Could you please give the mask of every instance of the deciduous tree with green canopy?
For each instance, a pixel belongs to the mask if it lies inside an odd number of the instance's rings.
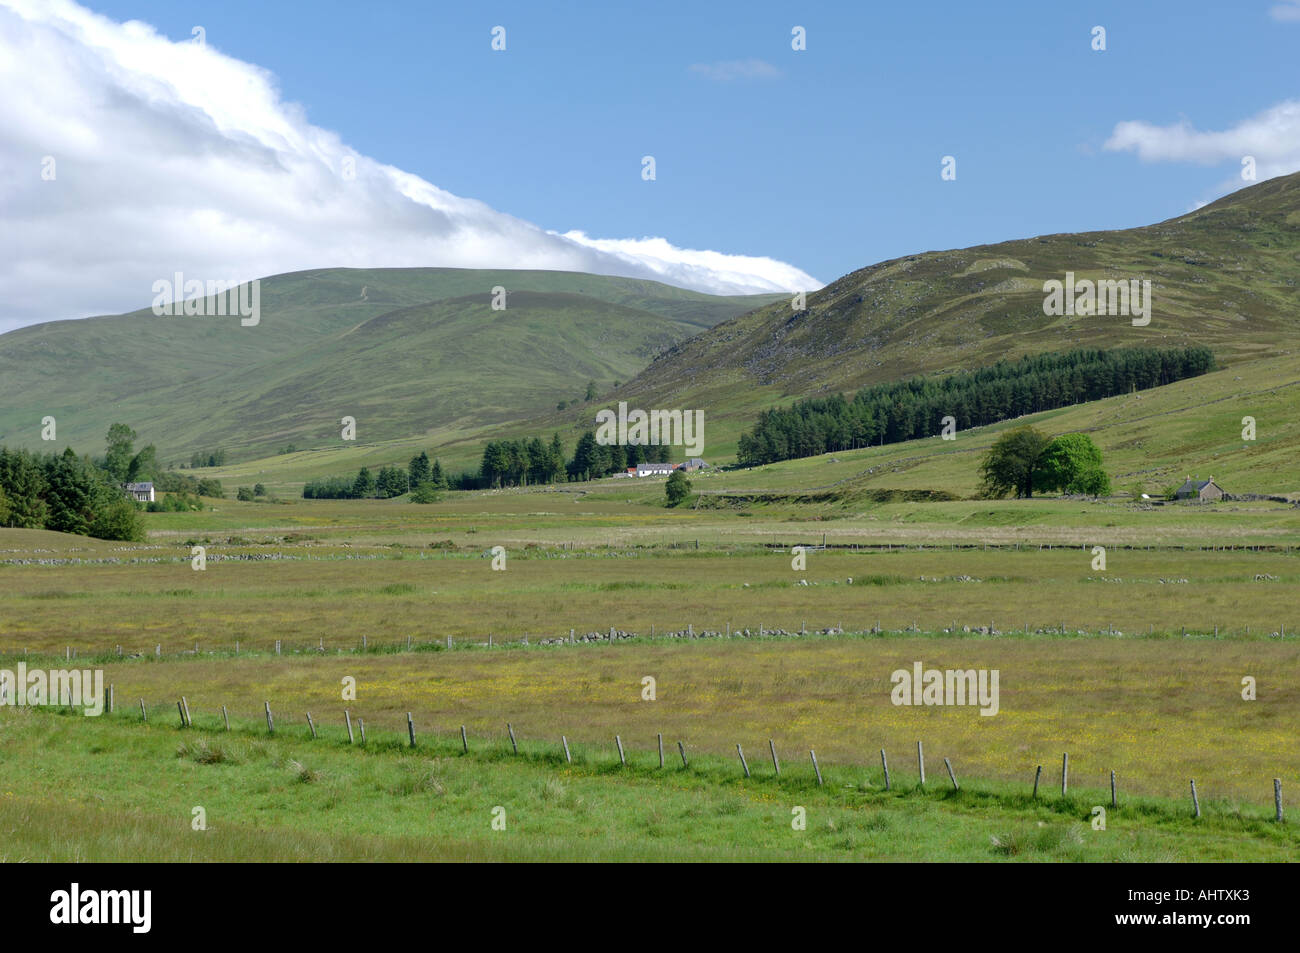
[[[668,506],[677,506],[690,495],[691,485],[683,470],[674,470],[670,475],[665,486],[665,492]]]
[[[137,435],[128,425],[115,423],[109,427],[106,440],[107,450],[104,466],[112,478],[120,482],[127,482],[131,462],[134,456],[133,442]]]
[[[981,473],[986,494],[999,499],[1012,492],[1018,497],[1031,498],[1041,463],[1043,452],[1048,443],[1048,438],[1033,427],[1025,426],[1010,431],[1000,436],[987,453],[981,465]]]
[[[415,487],[410,494],[410,502],[420,504],[431,504],[439,502],[442,497],[442,491],[431,482],[424,482]]]
[[[1062,492],[1071,494],[1108,495],[1111,491],[1109,478],[1103,469],[1101,451],[1085,433],[1068,433],[1054,438],[1045,447],[1036,473],[1035,488],[1043,492]]]

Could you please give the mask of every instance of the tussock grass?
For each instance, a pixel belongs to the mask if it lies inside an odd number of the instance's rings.
[[[177,747],[176,756],[180,758],[191,760],[199,764],[241,764],[248,757],[227,743],[199,739],[183,741]]]
[[[1004,832],[991,835],[990,839],[994,852],[1010,857],[1018,857],[1022,855],[1045,855],[1044,859],[1063,860],[1084,860],[1084,836],[1082,825],[1070,823],[1050,823],[1040,821],[1033,824],[1020,824]]]

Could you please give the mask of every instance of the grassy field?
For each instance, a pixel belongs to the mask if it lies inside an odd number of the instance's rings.
[[[896,753],[911,772],[918,739],[974,777],[1009,781],[1032,778],[1035,764],[1051,764],[1070,751],[1079,783],[1099,784],[1113,768],[1131,793],[1175,795],[1196,777],[1203,793],[1263,803],[1271,797],[1271,778],[1293,776],[1298,763],[1291,742],[1300,726],[1300,646],[1275,640],[886,634],[758,637],[756,628],[749,637],[647,640],[538,646],[463,644],[449,652],[438,644],[368,645],[368,651],[257,652],[166,660],[97,661],[126,709],[145,701],[163,720],[174,721],[176,701],[184,694],[193,710],[214,715],[224,704],[235,716],[254,717],[269,700],[281,726],[306,732],[306,711],[321,723],[342,724],[344,708],[389,731],[404,731],[408,711],[421,728],[449,733],[462,723],[476,736],[501,736],[508,721],[523,737],[557,740],[560,736],[612,749],[614,737],[644,748],[658,733],[687,742],[690,751],[726,755],[737,742],[764,754],[769,737],[786,751],[818,750],[830,763],[876,765],[881,746]],[[982,716],[976,707],[900,706],[891,703],[891,673],[920,661],[928,668],[998,670],[1001,700],[995,716]],[[1242,700],[1242,678],[1256,678],[1258,699]],[[344,679],[355,679],[356,702],[342,700]],[[642,698],[645,677],[655,679],[655,700]]]
[[[654,486],[613,481],[594,487],[455,495],[432,507],[380,501],[220,502],[208,513],[148,514],[149,540],[125,545],[28,530],[0,530],[1,666],[95,666],[113,686],[119,712],[101,720],[2,708],[0,757],[11,766],[0,813],[28,832],[8,848],[10,858],[267,858],[1048,859],[1272,859],[1295,846],[1289,829],[1270,824],[1272,779],[1297,776],[1293,740],[1300,726],[1297,510],[1277,502],[1163,507],[1061,500],[883,503],[774,498],[739,506],[663,509]],[[999,671],[1000,710],[892,705],[891,673],[919,661],[927,668]],[[239,730],[207,741],[230,755],[177,754],[176,701],[184,695],[202,732],[217,730],[225,705]],[[1105,837],[1085,823],[1115,770],[1124,806]],[[693,768],[660,776],[653,752],[656,734],[684,743]],[[346,750],[342,722],[345,707],[371,731],[371,751]],[[791,840],[792,805],[810,807],[809,835]],[[488,825],[498,803],[517,821],[508,838]],[[915,742],[926,744],[929,784],[917,792]],[[1070,754],[1073,797],[1059,800],[1060,756]],[[767,776],[769,738],[788,765],[779,782]],[[792,569],[789,545],[819,543],[804,568]],[[527,757],[506,758],[505,723],[513,724]],[[191,833],[188,810],[201,803],[214,829]],[[1191,821],[1185,791],[1195,778],[1205,817]],[[401,747],[409,711],[422,741],[414,754]],[[264,702],[275,710],[277,735],[258,738]],[[1052,799],[1026,797],[1039,764]],[[884,793],[879,749],[888,751],[896,789]],[[817,789],[807,750],[815,748],[829,783]],[[562,734],[580,755],[574,767],[558,762]],[[618,769],[613,736],[622,736],[633,768]],[[963,789],[949,794],[942,758],[950,758]],[[193,544],[207,546],[207,569],[190,568]],[[741,778],[735,745],[743,744],[754,778]],[[493,571],[491,548],[505,546],[506,571]],[[1094,569],[1092,545],[1107,546],[1106,570]],[[473,756],[460,756],[459,725],[468,728]],[[1286,810],[1298,808],[1294,784],[1283,781]],[[1257,699],[1242,699],[1243,678],[1257,680]],[[344,678],[356,679],[356,699],[342,699]],[[641,698],[645,677],[655,678],[655,700]],[[324,734],[310,741],[307,711]],[[612,627],[628,638],[595,640]]]
[[[0,759],[10,766],[0,816],[23,833],[6,848],[9,859],[998,859],[1045,860],[1278,859],[1296,847],[1291,828],[1272,824],[1272,779],[1282,777],[1285,808],[1296,810],[1294,738],[1300,728],[1299,507],[1273,500],[1165,506],[1139,500],[972,500],[974,463],[1001,426],[961,436],[693,476],[696,495],[685,507],[665,509],[662,480],[628,480],[449,495],[433,506],[393,501],[211,501],[204,512],[146,514],[147,541],[117,544],[34,530],[0,530],[0,666],[102,667],[120,708],[101,720],[0,708]],[[1209,467],[1232,492],[1291,493],[1296,358],[1282,354],[1256,364],[1250,392],[1233,371],[1037,418],[1044,430],[1088,429],[1102,446],[1115,482],[1154,489]],[[891,674],[921,661],[926,668],[998,671],[999,714],[984,718],[975,707],[894,706]],[[652,753],[656,735],[685,744],[692,768],[661,773]],[[1106,833],[1089,827],[1091,805],[1109,803],[1109,771],[1117,774],[1122,805]],[[371,731],[369,750],[348,750],[341,725],[345,707]],[[1249,411],[1260,421],[1260,442],[1243,447],[1232,428]],[[180,733],[175,704],[184,695],[201,730]],[[1059,797],[1060,755],[1070,752],[1072,796]],[[927,749],[929,784],[917,790],[916,742]],[[788,763],[780,779],[769,777],[768,740]],[[210,831],[189,830],[191,806],[209,810]],[[1186,791],[1196,779],[1204,817],[1190,819]],[[422,741],[414,753],[402,746],[409,711]],[[514,724],[524,755],[506,755],[505,723]],[[895,786],[884,792],[879,749],[889,752]],[[232,737],[214,736],[224,705],[236,723]],[[809,808],[808,830],[790,830],[792,806]],[[816,786],[807,751],[816,749],[828,784]],[[1027,796],[1037,765],[1045,766],[1043,798]],[[511,817],[506,833],[490,828],[492,806]],[[259,718],[267,701],[277,716],[273,739]],[[963,787],[952,793],[941,759],[950,759]],[[754,777],[742,778],[735,745],[744,745]],[[622,737],[632,766],[619,768],[613,736]],[[578,754],[573,766],[559,760],[562,734]],[[205,547],[206,569],[192,569],[192,546]],[[792,565],[792,546],[809,546],[804,567]],[[470,758],[460,752],[459,725],[472,739]],[[1241,697],[1245,678],[1258,683],[1254,701]],[[655,700],[641,698],[645,677],[655,679]],[[494,546],[505,550],[505,571],[493,569]],[[323,734],[310,741],[307,711]],[[959,498],[924,500],[935,489]]]
[[[348,648],[370,642],[513,639],[619,629],[644,634],[673,629],[777,628],[923,630],[987,626],[1009,631],[1120,631],[1129,635],[1189,632],[1239,638],[1300,630],[1294,586],[1300,579],[1300,552],[1291,551],[1297,517],[1294,508],[1255,503],[1236,515],[1211,507],[1124,508],[1064,502],[893,504],[834,522],[745,517],[729,512],[668,511],[645,505],[557,497],[552,509],[535,510],[537,495],[503,494],[499,499],[523,504],[519,511],[486,515],[483,500],[462,500],[463,509],[363,502],[274,506],[228,504],[219,515],[236,524],[240,515],[277,517],[275,525],[202,530],[193,525],[207,514],[150,514],[150,524],[164,527],[145,544],[92,543],[33,531],[0,530],[0,591],[4,599],[4,644],[10,651],[149,652],[160,644],[164,651],[268,648],[278,639],[294,647]],[[820,545],[822,533],[835,549],[807,553],[805,570],[792,570],[791,543]],[[208,564],[202,573],[191,569],[191,542],[206,545]],[[1106,570],[1094,570],[1093,545],[1107,546]],[[492,570],[493,546],[505,547],[506,571]]]
[[[314,742],[298,730],[282,728],[271,738],[254,722],[236,722],[228,735],[212,717],[197,716],[191,730],[121,716],[96,718],[6,710],[0,717],[0,761],[8,770],[0,801],[0,821],[8,832],[0,858],[9,861],[493,860],[871,860],[1056,861],[1283,860],[1295,854],[1295,829],[1267,821],[1267,811],[1229,800],[1215,800],[1194,823],[1186,805],[1170,799],[1122,797],[1118,809],[1108,809],[1105,831],[1092,829],[1093,806],[1110,805],[1106,791],[1077,787],[1065,798],[1046,785],[1036,800],[1023,785],[987,783],[961,778],[961,791],[931,774],[924,790],[906,770],[895,769],[887,792],[879,769],[823,765],[824,786],[818,786],[809,763],[790,751],[779,778],[753,749],[751,779],[743,779],[735,761],[692,754],[688,768],[671,758],[663,770],[647,750],[631,750],[626,768],[609,751],[574,743],[571,765],[556,745],[522,741],[516,756],[505,741],[474,738],[467,756],[456,739],[422,735],[412,750],[401,736],[371,731],[365,745],[349,746],[342,728],[325,727]]]

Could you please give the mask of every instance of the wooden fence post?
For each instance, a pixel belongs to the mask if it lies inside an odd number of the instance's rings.
[[[615,739],[621,765],[625,767],[626,765],[626,760],[620,736],[616,734]]]
[[[657,741],[659,764],[660,769],[664,769],[664,758],[662,733],[657,733]]]
[[[917,745],[918,766],[919,768],[920,786],[924,788],[925,780],[925,772],[923,750],[922,742],[918,740]]]
[[[769,739],[769,746],[775,773],[778,777],[780,774],[780,768],[778,758],[775,749],[773,739]]]
[[[810,748],[810,755],[816,776],[818,785],[821,786],[823,781],[815,754],[814,750]]]
[[[108,692],[108,710],[109,714],[113,714],[115,701],[115,687],[113,683],[110,682]]]
[[[1281,780],[1274,778],[1274,785],[1275,817],[1276,822],[1283,823],[1283,809],[1281,793]]]
[[[1034,781],[1033,792],[1033,796],[1036,800],[1038,793],[1039,784],[1042,772],[1042,766],[1040,763],[1037,767]]]
[[[309,727],[312,739],[315,740],[317,736],[316,730],[310,712],[306,712],[306,717]]]
[[[562,736],[562,743],[566,761],[566,763],[572,763],[572,759],[566,736]]]
[[[228,713],[227,709],[225,705],[223,705],[222,708],[223,719],[225,727],[225,731],[230,732],[230,727]]]
[[[516,756],[518,754],[516,741],[513,729],[510,723],[507,723],[508,734],[512,745],[513,752]]]
[[[1191,779],[1190,783],[1192,802],[1193,800],[1194,814],[1194,818],[1200,818],[1200,814],[1199,801],[1197,795],[1196,787],[1194,779]]]
[[[885,790],[888,791],[891,789],[890,778],[886,755],[885,748],[880,749],[881,753],[882,767],[884,772]]]
[[[354,744],[354,738],[352,724],[349,711],[345,709],[345,719],[348,735],[349,745]]]
[[[683,742],[680,739],[677,743],[684,768],[688,766],[686,754],[684,748]]]
[[[407,716],[408,728],[409,746],[413,748],[416,746],[413,722],[412,713],[408,711]]]
[[[462,740],[463,752],[464,754],[468,754],[468,746],[466,730],[464,725],[460,725],[460,731]]]
[[[1068,786],[1068,752],[1063,753],[1061,791],[1062,797],[1066,797]]]
[[[1111,804],[1112,809],[1117,808],[1117,802],[1116,779],[1115,772],[1112,768],[1110,772]]]
[[[192,721],[188,707],[187,697],[182,696],[181,701],[183,708],[183,718],[187,727],[192,727]]]
[[[945,757],[944,762],[955,790],[960,790],[952,768],[949,758]]]
[[[743,752],[741,745],[737,743],[736,747],[745,777],[746,779],[750,778],[750,773]]]
[[[180,720],[180,725],[182,728],[186,728],[186,723],[185,718],[184,709],[180,701],[178,699],[178,712]]]
[[[147,723],[147,712],[144,700],[141,697],[140,701],[140,705],[142,716],[142,723]]]
[[[264,702],[265,712],[269,735],[274,733],[274,726],[272,713],[269,704],[269,700]]]
[[[364,720],[359,718],[358,723],[361,742],[363,746],[366,744],[366,734]]]

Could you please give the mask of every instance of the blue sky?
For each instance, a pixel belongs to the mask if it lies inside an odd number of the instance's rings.
[[[1169,218],[1242,185],[1236,143],[1264,141],[1260,177],[1300,168],[1300,121],[1238,126],[1299,97],[1294,66],[1300,41],[1300,4],[1293,0],[1213,2],[793,3],[292,3],[90,0],[89,9],[118,21],[141,19],[177,42],[201,24],[210,48],[274,73],[282,99],[301,104],[311,125],[335,132],[350,149],[546,229],[605,238],[665,237],[677,247],[777,258],[823,281],[889,257],[1045,233],[1134,226]],[[1124,120],[1150,124],[1137,136],[1165,142],[1155,162],[1104,145]],[[956,182],[939,178],[943,155],[957,157]],[[490,29],[505,26],[507,51],[492,52]],[[791,27],[807,28],[807,50],[791,50]],[[640,159],[655,156],[657,180],[642,181]],[[1091,29],[1106,28],[1106,52],[1091,50]],[[1195,141],[1168,146],[1184,121]],[[730,79],[725,63],[751,63]]]
[[[335,130],[356,149],[547,228],[601,235],[663,235],[679,245],[777,257],[827,281],[867,263],[911,252],[1046,233],[1139,225],[1181,214],[1237,172],[1236,164],[1152,164],[1101,148],[1118,121],[1138,119],[1165,125],[1185,118],[1198,128],[1222,129],[1298,93],[1295,66],[1300,57],[1300,25],[1271,18],[1271,2],[903,3],[388,3],[138,2],[91,3],[91,8],[119,19],[141,18],[178,40],[200,23],[216,48],[274,71],[286,99],[303,103],[312,123]],[[773,65],[780,76],[708,79],[691,66],[753,59]],[[957,181],[941,182],[938,163],[945,153],[957,157]],[[657,157],[657,181],[642,182],[639,162],[644,153]],[[491,52],[489,29],[506,26],[506,52]],[[808,50],[791,50],[790,29],[807,27]],[[1089,48],[1095,24],[1107,28],[1107,51]]]

